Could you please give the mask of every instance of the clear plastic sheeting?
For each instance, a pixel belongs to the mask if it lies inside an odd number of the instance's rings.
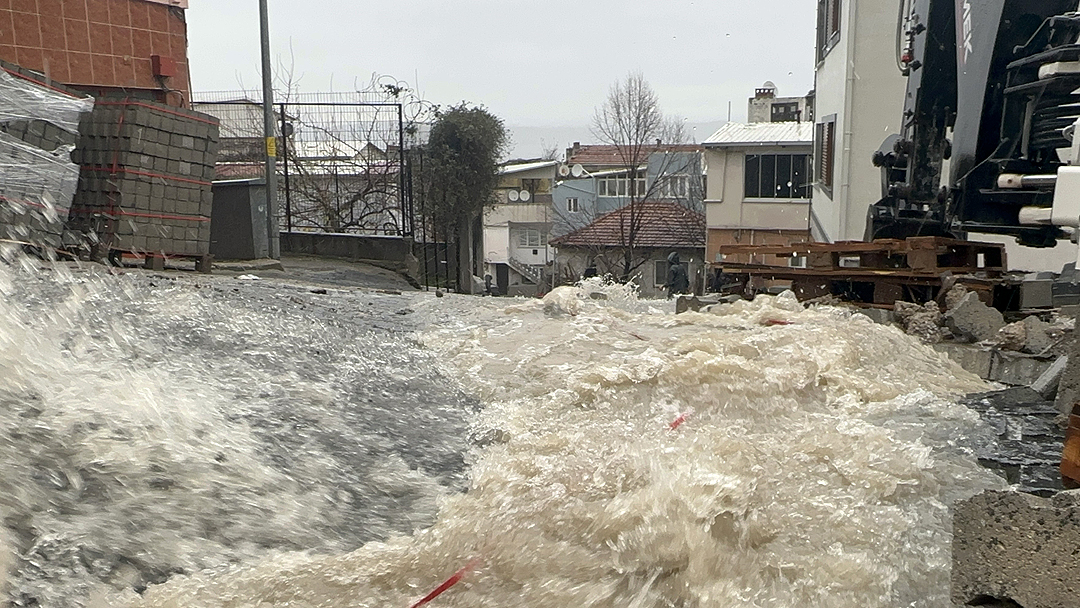
[[[438,356],[442,370],[486,405],[474,424],[469,491],[444,498],[434,526],[338,556],[281,555],[223,573],[180,577],[135,596],[96,595],[91,606],[202,607],[379,607],[412,605],[468,564],[475,566],[437,600],[442,607],[769,607],[947,607],[950,564],[950,503],[1004,483],[976,463],[971,449],[987,431],[973,412],[955,403],[958,395],[987,389],[983,382],[898,330],[840,308],[804,308],[789,294],[718,307],[709,313],[670,314],[667,303],[635,301],[623,289],[592,281],[577,291],[575,305],[560,293],[557,316],[543,302],[420,295],[411,306],[428,324],[419,341]]]
[[[7,239],[58,248],[70,205],[78,186],[80,168],[70,161],[71,147],[48,152],[27,144],[12,136],[0,131],[0,236]]]
[[[94,101],[91,97],[77,97],[31,82],[0,69],[0,123],[8,123],[20,121],[41,120],[52,124],[71,134],[77,134],[81,115],[93,109]]]

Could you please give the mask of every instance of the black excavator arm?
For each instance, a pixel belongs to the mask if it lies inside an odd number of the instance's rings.
[[[1072,145],[1071,130],[1080,115],[1080,21],[1076,0],[900,0],[911,5],[902,12],[901,64],[908,81],[901,133],[888,139],[872,160],[882,171],[882,199],[869,209],[866,240],[930,235],[962,237],[969,232],[1013,235],[1029,246],[1052,246],[1063,234],[1058,226],[1024,219],[1054,206],[1054,174],[1071,159],[1065,157]]]

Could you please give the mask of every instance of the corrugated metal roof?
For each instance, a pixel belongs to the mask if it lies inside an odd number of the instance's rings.
[[[503,165],[500,169],[499,173],[502,175],[506,175],[518,173],[555,166],[559,164],[558,161],[551,160],[553,161],[542,161],[514,164]]]
[[[703,143],[707,147],[758,146],[763,145],[812,145],[814,136],[814,124],[809,122],[752,123],[749,124],[729,122],[724,125]]]

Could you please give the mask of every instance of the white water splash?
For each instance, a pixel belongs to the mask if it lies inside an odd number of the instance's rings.
[[[468,493],[444,498],[436,524],[428,529],[337,556],[284,555],[220,575],[177,578],[138,597],[99,596],[94,605],[221,607],[287,605],[297,607],[408,606],[473,559],[478,566],[437,601],[444,607],[569,606],[746,607],[947,607],[950,558],[949,503],[1003,482],[977,466],[969,448],[980,428],[976,415],[953,402],[958,395],[987,388],[977,378],[898,331],[837,308],[804,309],[790,295],[719,307],[713,313],[663,314],[648,303],[593,300],[588,288],[577,291],[576,315],[546,316],[543,303],[421,297],[412,305],[430,320],[421,340],[485,407],[476,424]]]

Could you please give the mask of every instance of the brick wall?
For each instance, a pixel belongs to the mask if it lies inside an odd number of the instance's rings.
[[[46,74],[49,78],[95,94],[128,94],[156,99],[173,105],[181,105],[181,95],[166,93],[152,72],[151,55],[159,55],[173,59],[177,65],[177,75],[165,81],[168,88],[182,92],[183,105],[187,105],[190,89],[187,58],[187,34],[184,10],[179,8],[142,0],[0,0],[0,59]]]

